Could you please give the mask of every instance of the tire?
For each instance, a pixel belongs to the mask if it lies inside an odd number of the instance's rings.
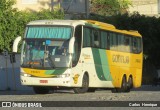
[[[129,79],[127,83],[127,88],[126,92],[130,92],[130,89],[134,88],[133,87],[133,81],[132,77],[129,77]]]
[[[126,78],[124,76],[122,80],[121,88],[115,88],[111,90],[113,92],[111,93],[116,93],[127,92],[127,85]]]
[[[132,77],[129,77],[128,83],[131,90],[133,87],[133,81]]]
[[[87,92],[95,92],[97,90],[94,88],[89,88]]]
[[[36,87],[33,87],[34,92],[37,94],[48,94],[49,93],[49,89],[46,87],[34,86]]]
[[[74,92],[78,94],[80,93],[84,93],[88,91],[89,81],[88,75],[86,74],[84,74],[82,82],[82,87],[77,88],[73,88]]]
[[[118,93],[117,88],[114,88],[110,90],[112,91],[110,92],[114,93]]]

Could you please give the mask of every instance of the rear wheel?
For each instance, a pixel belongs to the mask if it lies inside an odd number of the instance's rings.
[[[49,89],[46,87],[37,86],[33,87],[33,89],[36,94],[48,94],[49,93]]]
[[[84,74],[82,82],[82,87],[76,88],[73,89],[75,93],[84,93],[88,91],[89,81],[88,75],[86,74]]]
[[[112,89],[112,93],[118,93],[123,92],[127,92],[127,84],[126,77],[123,77],[122,81],[121,88],[116,88]]]
[[[130,92],[131,91],[129,90],[133,88],[133,81],[132,77],[129,77],[127,84],[127,88],[126,92]]]

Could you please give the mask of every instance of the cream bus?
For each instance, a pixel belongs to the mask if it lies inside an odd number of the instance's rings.
[[[75,93],[84,93],[89,91],[94,92],[98,88],[111,88],[113,92],[129,92],[132,87],[136,88],[141,86],[142,78],[142,67],[143,59],[142,38],[140,34],[136,31],[132,31],[122,30],[116,29],[113,25],[92,20],[39,20],[37,21],[33,21],[27,24],[25,34],[22,41],[21,58],[20,76],[22,85],[31,86],[37,94],[44,94],[48,93],[50,89],[69,88],[73,89]],[[17,37],[14,42],[13,47],[13,52],[17,52],[18,45],[21,37]]]

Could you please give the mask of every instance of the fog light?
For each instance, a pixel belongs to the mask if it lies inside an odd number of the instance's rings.
[[[70,74],[64,74],[60,75],[57,75],[57,78],[65,78],[70,76]]]

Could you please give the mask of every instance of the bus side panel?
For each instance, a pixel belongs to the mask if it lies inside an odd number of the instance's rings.
[[[113,85],[111,79],[112,79],[110,74],[109,73],[110,72],[106,69],[110,67],[108,67],[106,58],[100,58],[103,57],[107,57],[106,52],[106,50],[98,49],[86,47],[87,48],[83,48],[81,52],[81,55],[79,60],[79,64],[77,64],[77,66],[73,68],[73,74],[77,72],[79,72],[80,78],[79,76],[78,83],[74,86],[81,86],[82,84],[82,80],[84,73],[87,73],[89,76],[89,87],[100,87],[98,88],[105,87],[105,88],[109,87],[113,88]],[[81,65],[82,67],[82,71],[78,70],[78,65]],[[102,61],[103,60],[105,61]],[[108,71],[108,74],[107,72]]]
[[[135,87],[136,88],[141,86],[142,80],[142,72],[143,58],[143,53],[142,52],[138,54],[131,54],[132,56],[131,64],[131,68],[133,72],[132,73],[133,83],[133,87]]]
[[[84,73],[87,73],[89,76],[89,87],[112,87],[121,87],[122,79],[125,74],[128,82],[129,76],[132,76],[133,80],[133,85],[134,87],[138,87],[141,85],[142,67],[142,54],[135,54],[120,52],[113,51],[107,50],[88,48],[83,48],[81,54],[78,64],[73,68],[72,69],[73,74],[72,78],[73,77],[79,76],[78,77],[75,84],[72,85],[75,87],[81,87]]]
[[[133,87],[135,87],[136,88],[141,86],[142,80],[142,69],[136,69],[135,76],[134,74],[133,81]]]
[[[130,58],[130,54],[128,53],[119,52],[115,51],[107,50],[106,52],[108,56],[109,62],[110,72],[112,76],[113,80],[112,82],[115,88],[116,87],[121,87],[121,84],[123,75],[129,73],[130,69],[129,70],[130,61],[129,63]]]
[[[127,82],[129,78],[131,75],[133,79],[133,86],[135,87],[139,87],[141,85],[142,73],[142,53],[138,54],[127,53],[123,52],[119,52],[108,50],[106,52],[108,56],[109,62],[110,73],[111,73],[113,79],[113,83],[114,87],[121,87],[122,79],[125,74],[126,77]]]
[[[78,62],[76,66],[72,68],[72,76],[74,80],[74,82],[72,86],[75,87],[81,87],[82,85],[83,76],[86,72],[89,76],[89,85],[91,88],[92,84],[95,85],[96,85],[96,79],[95,69],[92,64],[93,64],[92,53],[92,52],[90,48],[82,48],[80,57]],[[95,81],[95,82],[91,82],[94,81]]]

